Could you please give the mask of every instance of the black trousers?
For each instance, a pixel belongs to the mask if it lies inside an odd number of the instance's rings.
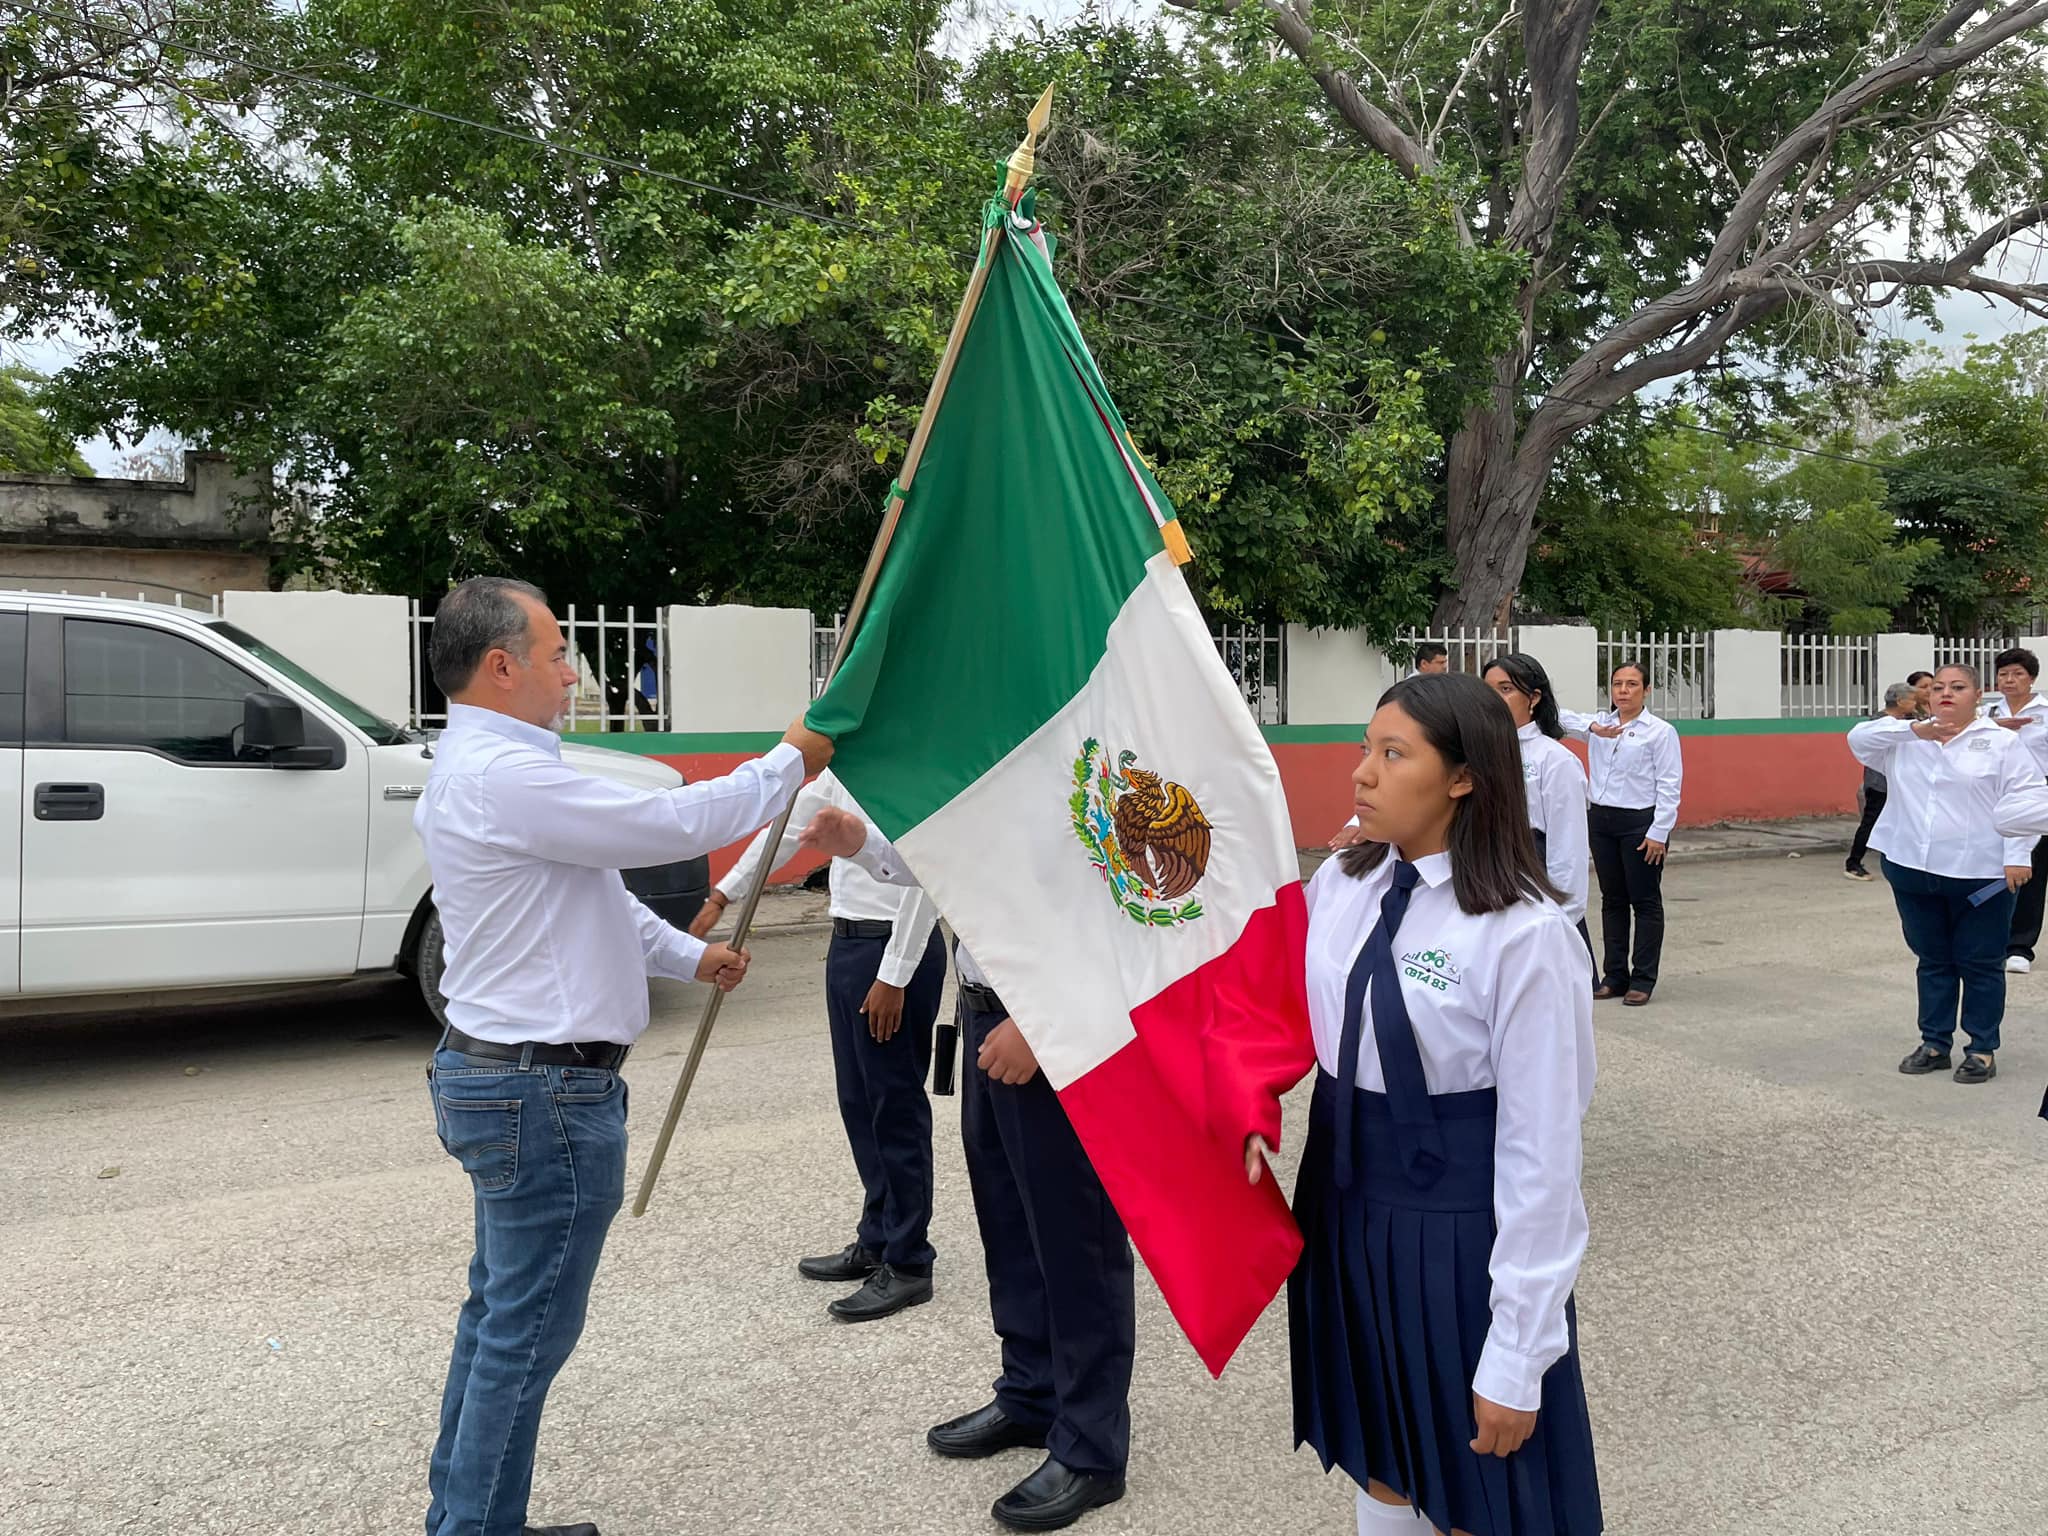
[[[976,1216],[986,1255],[993,1325],[1001,1341],[1002,1373],[995,1383],[996,1400],[1012,1420],[1047,1429],[1047,1450],[1071,1470],[1120,1476],[1128,1463],[1130,1386],[1135,1344],[1134,1267],[1126,1233],[1051,1087],[1041,1072],[1023,1085],[998,1084],[975,1065],[982,1043],[1005,1016],[962,1000],[962,1130]]]
[[[1863,792],[1863,805],[1861,817],[1845,865],[1850,871],[1861,869],[1868,846],[1868,839],[1888,799],[1888,791],[1865,785]]]
[[[934,1259],[928,1236],[933,1204],[932,1110],[924,1087],[945,977],[945,949],[936,927],[906,992],[901,1027],[887,1042],[875,1042],[861,1008],[875,979],[889,940],[834,935],[826,960],[826,996],[840,1113],[865,1195],[857,1239],[889,1264],[914,1271],[928,1270]]]
[[[2030,861],[2034,877],[2016,893],[2016,900],[2007,947],[2007,956],[2020,955],[2032,962],[2043,929],[2044,903],[2048,903],[2048,837],[2035,842]]]
[[[1603,935],[1602,984],[1614,991],[1655,991],[1665,926],[1661,884],[1663,866],[1649,864],[1639,848],[1654,819],[1654,808],[1630,809],[1596,805],[1589,806],[1589,829],[1592,857],[1600,889]],[[1634,931],[1631,951],[1631,918]]]

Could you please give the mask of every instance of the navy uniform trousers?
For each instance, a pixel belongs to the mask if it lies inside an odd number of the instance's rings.
[[[1043,1071],[1021,1086],[997,1083],[976,1065],[982,1043],[1007,1014],[987,989],[962,986],[962,1129],[977,1220],[986,1255],[993,1324],[1001,1341],[1002,1373],[995,1383],[996,1402],[1012,1420],[1032,1428],[1045,1427],[1048,1453],[1075,1472],[1121,1476],[1128,1462],[1129,1396],[1135,1341],[1133,1257],[1125,1231]]]
[[[857,1234],[860,1245],[896,1268],[913,1273],[928,1272],[934,1257],[928,1236],[933,1204],[932,1112],[924,1085],[945,978],[945,950],[936,926],[905,994],[901,1024],[889,1041],[877,1042],[861,1009],[875,980],[889,940],[890,923],[851,923],[837,919],[826,963],[826,995],[840,1112],[865,1197]]]

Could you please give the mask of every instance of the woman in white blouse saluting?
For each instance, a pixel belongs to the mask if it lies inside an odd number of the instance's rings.
[[[1931,719],[1921,722],[1883,717],[1861,722],[1847,736],[1857,760],[1886,774],[1890,793],[1869,842],[1881,854],[1907,943],[1917,958],[1919,1046],[1900,1063],[1900,1072],[1917,1075],[1949,1069],[1958,1019],[1968,1041],[1964,1062],[1953,1071],[1956,1082],[1980,1085],[1995,1076],[2006,990],[2003,964],[2015,892],[2031,878],[2032,837],[2004,837],[1997,828],[2000,799],[2021,794],[2041,780],[2041,769],[2021,737],[1977,715],[1981,686],[1974,668],[1951,664],[1936,671]]]
[[[1584,949],[1535,853],[1513,723],[1496,695],[1467,674],[1410,677],[1386,692],[1369,726],[1352,784],[1363,841],[1324,863],[1309,886],[1306,985],[1319,1068],[1294,1204],[1306,1247],[1289,1287],[1296,1438],[1359,1482],[1358,1522],[1364,1536],[1480,1533],[1489,1536],[1595,1536],[1602,1528],[1588,1414],[1578,1361],[1572,1292],[1588,1232],[1580,1185],[1580,1124],[1593,1087],[1594,1059]],[[1257,1135],[1247,1140],[1247,1174],[1262,1178],[1268,1149]]]
[[[1676,729],[1647,709],[1647,669],[1641,662],[1625,661],[1613,669],[1610,680],[1611,710],[1596,716],[1560,711],[1566,733],[1588,741],[1590,780],[1589,841],[1602,896],[1603,953],[1597,999],[1622,998],[1628,1007],[1648,1004],[1657,983],[1665,923],[1661,884],[1665,855],[1677,820],[1682,782],[1682,754]],[[1634,928],[1633,953],[1630,947],[1631,915]]]

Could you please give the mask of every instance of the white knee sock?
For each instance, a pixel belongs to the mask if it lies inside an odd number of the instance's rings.
[[[1375,1499],[1361,1487],[1357,1495],[1359,1536],[1428,1536],[1434,1529],[1427,1518],[1407,1504],[1388,1504]]]

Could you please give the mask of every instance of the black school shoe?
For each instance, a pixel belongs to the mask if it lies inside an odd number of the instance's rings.
[[[1032,1532],[1060,1530],[1072,1525],[1090,1510],[1121,1500],[1125,1492],[1125,1477],[1076,1472],[1049,1455],[1039,1467],[994,1504],[991,1513],[996,1521],[1013,1530]]]
[[[835,1254],[801,1258],[798,1263],[799,1274],[805,1278],[828,1282],[845,1282],[865,1280],[880,1267],[880,1255],[863,1247],[856,1241]]]
[[[1954,1070],[1954,1080],[1959,1083],[1976,1084],[1987,1082],[1996,1076],[1995,1057],[1989,1053],[1966,1052],[1964,1062]]]
[[[871,1275],[861,1289],[849,1296],[832,1302],[827,1309],[832,1316],[844,1322],[863,1322],[883,1319],[911,1307],[929,1302],[933,1296],[933,1282],[929,1269],[923,1275],[909,1274],[885,1263]]]
[[[931,1428],[927,1437],[929,1446],[941,1455],[963,1459],[982,1459],[1013,1448],[1044,1448],[1046,1441],[1046,1428],[1028,1426],[1011,1419],[996,1401],[983,1407]]]
[[[1924,1043],[1898,1064],[1902,1074],[1919,1075],[1948,1069],[1952,1063],[1949,1051],[1938,1051]]]

